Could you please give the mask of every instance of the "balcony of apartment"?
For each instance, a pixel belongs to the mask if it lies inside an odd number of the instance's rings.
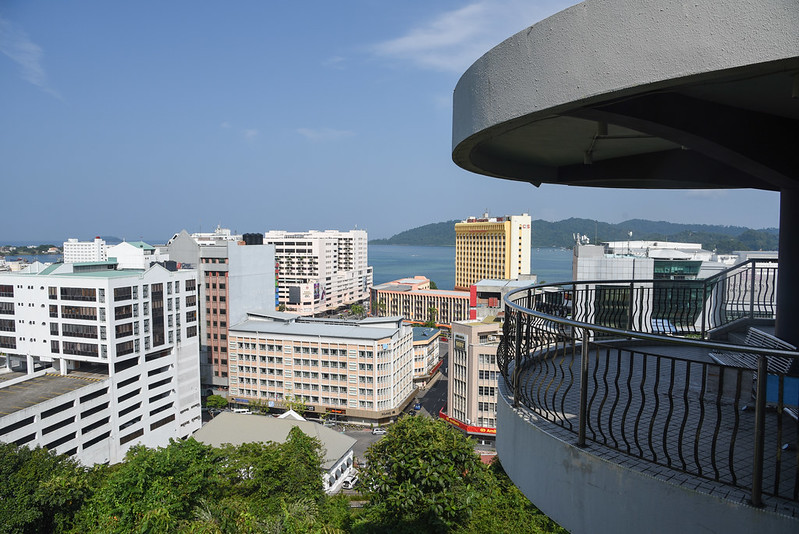
[[[796,422],[789,411],[798,402],[792,388],[799,339],[799,171],[795,156],[799,135],[799,9],[784,0],[705,2],[670,0],[659,2],[585,0],[512,36],[480,57],[463,75],[454,90],[452,160],[462,168],[491,177],[528,182],[536,186],[662,189],[712,189],[741,188],[780,192],[779,285],[773,265],[750,264],[704,282],[602,281],[537,286],[510,294],[500,358],[502,396],[498,403],[498,453],[510,477],[538,507],[573,532],[798,532]]]
[[[776,310],[776,263],[752,260],[706,280],[593,281],[538,285],[506,296],[507,314],[497,360],[501,371],[497,450],[507,472],[524,493],[547,514],[573,532],[660,531],[706,528],[714,532],[796,532],[799,526],[798,378],[790,375],[790,366],[799,364],[799,352],[772,335]]]

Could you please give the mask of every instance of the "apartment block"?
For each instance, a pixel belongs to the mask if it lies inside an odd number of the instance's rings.
[[[112,262],[56,264],[40,270],[41,264],[34,264],[28,272],[0,275],[0,349],[4,367],[0,375],[0,441],[43,447],[78,457],[84,464],[120,462],[129,447],[139,443],[150,447],[167,445],[170,438],[184,438],[200,427],[197,297],[196,271],[171,271],[158,264],[144,270],[120,270]]]
[[[482,279],[519,279],[530,274],[531,230],[531,217],[527,214],[499,217],[489,217],[487,213],[479,218],[471,217],[455,225],[456,239],[456,266],[455,290],[468,290],[471,285]]]
[[[417,327],[413,327],[413,339],[414,359],[413,378],[414,382],[422,387],[424,387],[433,374],[439,367],[441,363],[439,342],[441,341],[440,332],[437,328]]]
[[[71,238],[63,243],[63,249],[64,263],[93,262],[105,261],[107,259],[106,246],[106,242],[98,236],[92,241],[82,242],[75,238]]]
[[[375,286],[370,289],[371,309],[372,314],[378,316],[391,316],[402,315],[407,321],[419,323],[427,322],[430,317],[430,309],[435,307],[436,313],[435,323],[448,326],[455,321],[468,320],[470,297],[470,292],[430,289],[430,282],[425,276],[416,276],[412,278],[404,278]]]
[[[230,328],[229,345],[230,367],[230,397],[235,403],[246,404],[261,403],[270,407],[283,408],[288,397],[303,400],[311,414],[330,414],[340,419],[363,423],[383,423],[395,418],[413,398],[413,329],[402,323],[402,318],[370,318],[357,321],[309,318],[281,312],[250,312],[246,320]]]
[[[483,321],[471,321],[457,322],[452,324],[451,353],[449,359],[449,377],[447,412],[443,418],[466,433],[480,440],[492,442],[496,434],[496,419],[498,384],[497,350],[502,334],[502,323],[488,319]]]
[[[228,333],[229,326],[245,319],[248,310],[275,309],[277,305],[275,250],[273,245],[263,245],[261,234],[232,235],[228,229],[217,228],[214,234],[189,234],[184,230],[172,237],[166,247],[172,260],[197,269],[199,278],[200,345],[201,379],[203,396],[214,394],[227,396],[229,384]]]
[[[278,271],[278,283],[279,303],[285,306],[286,311],[303,315],[314,315],[366,300],[373,280],[372,268],[368,265],[367,234],[364,230],[339,231],[330,230],[294,233],[283,231],[265,232],[264,243],[274,245]]]

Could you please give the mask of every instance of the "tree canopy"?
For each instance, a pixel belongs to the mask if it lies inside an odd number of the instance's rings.
[[[63,454],[0,443],[0,532],[18,534],[47,532],[75,534],[149,532],[205,533],[209,534],[266,532],[302,534],[339,534],[455,532],[461,534],[477,532],[494,534],[564,532],[530,503],[510,481],[498,465],[484,466],[473,450],[473,442],[447,424],[421,417],[404,417],[367,451],[368,467],[362,468],[359,500],[368,499],[366,508],[351,508],[348,495],[329,496],[324,493],[321,468],[323,457],[321,442],[294,427],[283,443],[254,443],[216,448],[188,439],[155,449],[135,445],[119,465],[86,468]]]

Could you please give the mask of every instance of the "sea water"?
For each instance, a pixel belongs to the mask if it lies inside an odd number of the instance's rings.
[[[380,245],[370,245],[368,249],[368,262],[374,269],[373,276],[375,285],[403,278],[421,275],[435,282],[439,289],[453,289],[455,274],[455,247]],[[531,253],[531,272],[537,275],[539,281],[554,282],[568,281],[572,279],[572,251],[568,249],[546,248],[532,248]]]

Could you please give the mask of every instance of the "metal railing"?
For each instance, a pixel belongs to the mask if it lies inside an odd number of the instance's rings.
[[[711,341],[711,334],[734,323],[775,318],[776,263],[749,262],[703,281],[644,280],[575,282],[537,285],[508,294],[503,336],[498,351],[498,365],[515,405],[524,405],[539,416],[574,433],[579,447],[592,442],[635,458],[681,472],[747,490],[754,505],[761,505],[764,493],[799,502],[799,452],[795,451],[799,425],[784,396],[789,378],[779,372],[772,392],[770,359],[795,360],[799,352]],[[708,355],[721,352],[746,354],[757,361],[758,368],[718,363]],[[774,397],[774,411],[767,411],[767,397]]]

